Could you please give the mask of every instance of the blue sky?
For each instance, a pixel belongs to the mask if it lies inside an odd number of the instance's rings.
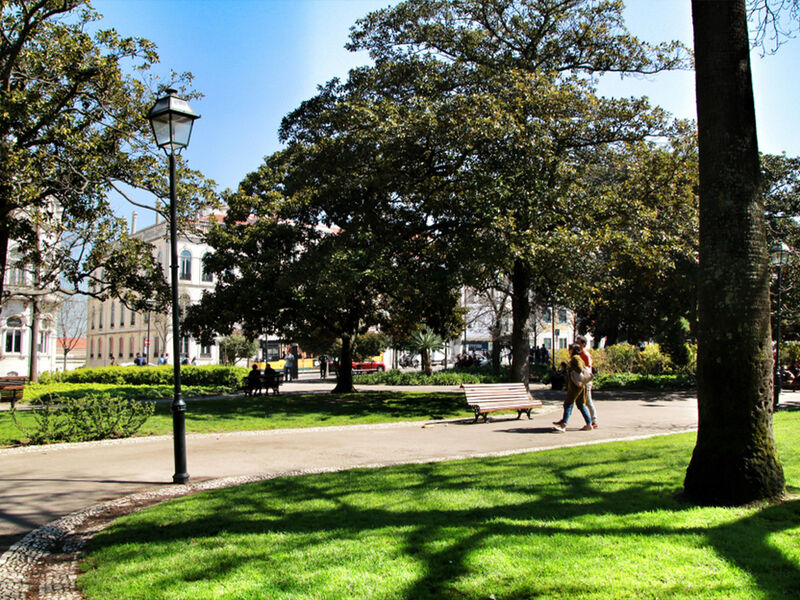
[[[264,158],[280,147],[276,134],[282,117],[314,94],[317,86],[336,76],[345,78],[349,68],[370,62],[367,55],[345,51],[350,25],[370,11],[386,6],[390,0],[93,0],[94,7],[105,17],[102,26],[117,29],[121,34],[145,37],[157,44],[161,61],[158,73],[190,71],[195,75],[194,87],[206,96],[191,105],[202,117],[195,125],[190,146],[183,152],[190,165],[215,180],[221,188],[235,187],[244,175],[258,168]],[[800,62],[800,40],[790,39],[773,55],[761,57],[757,51],[751,53],[760,149],[765,152],[800,155],[800,130],[795,100],[800,89],[796,72]],[[644,95],[678,117],[695,119],[693,72],[673,72],[646,78],[603,77],[599,90],[606,95]],[[630,31],[649,42],[677,39],[692,47],[690,0],[628,0],[625,14]],[[116,202],[118,215],[128,218],[134,209],[123,202]],[[139,210],[139,227],[150,225],[155,219]]]

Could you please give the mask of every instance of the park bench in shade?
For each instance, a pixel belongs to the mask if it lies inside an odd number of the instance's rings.
[[[29,379],[24,376],[4,376],[0,378],[0,398],[4,401],[10,401],[12,408],[17,401],[22,399],[25,385]]]
[[[460,388],[464,390],[467,402],[473,409],[475,414],[475,423],[483,415],[484,422],[488,421],[488,412],[516,410],[518,420],[524,412],[530,420],[532,409],[542,407],[542,402],[532,397],[523,383],[505,383],[503,384],[462,384]]]

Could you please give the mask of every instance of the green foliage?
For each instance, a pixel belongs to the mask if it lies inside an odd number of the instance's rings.
[[[459,369],[436,371],[430,374],[422,372],[391,370],[355,376],[353,382],[365,384],[405,385],[409,386],[420,385],[446,385],[451,386],[466,383],[500,383],[508,381],[508,368],[499,374],[495,374],[489,369]]]
[[[800,342],[794,341],[789,342],[784,342],[781,347],[781,361],[783,365],[800,364]]]
[[[615,373],[629,373],[633,372],[638,354],[638,348],[628,343],[623,343],[604,348],[605,359],[603,365],[608,372]]]
[[[135,385],[148,385],[153,386],[173,384],[174,368],[171,364],[153,367],[115,366],[77,369],[72,371],[51,373],[47,372],[41,375],[39,380],[41,384],[56,383]],[[204,366],[182,365],[181,370],[181,384],[188,386],[215,386],[236,389],[249,370],[245,367],[227,366]]]
[[[98,395],[84,395],[76,398],[66,397],[58,397],[48,401],[38,401],[32,404],[31,409],[35,424],[31,427],[19,426],[33,444],[42,444],[60,442],[76,442],[129,437],[135,433],[154,412],[153,402],[143,402],[112,396],[108,393]],[[18,423],[14,410],[15,423]]]
[[[636,357],[634,372],[646,375],[660,374],[672,371],[672,363],[669,356],[662,353],[659,344],[649,344],[639,351]]]
[[[355,341],[353,349],[353,359],[357,361],[380,355],[388,346],[388,338],[384,334],[373,332],[367,332],[358,336]],[[334,354],[334,356],[339,356],[339,354]]]
[[[258,351],[258,344],[255,340],[236,335],[232,335],[219,340],[219,346],[220,358],[223,363],[235,365],[240,359],[249,359],[257,355]]]
[[[64,288],[73,291],[88,281],[87,293],[103,298],[114,296],[124,298],[128,305],[144,309],[148,298],[163,302],[168,298],[168,287],[148,242],[130,237],[125,221],[116,216],[107,195],[121,183],[144,190],[161,199],[169,197],[168,178],[145,117],[163,81],[150,69],[159,62],[154,44],[146,39],[120,36],[116,30],[97,27],[100,17],[86,0],[27,2],[11,0],[0,4],[3,30],[0,39],[0,230],[0,247],[6,248],[9,238],[18,242],[19,265],[37,268],[37,291]],[[198,173],[185,168],[179,158],[178,212],[182,221],[217,203],[213,185]],[[186,91],[192,75],[171,73],[167,84]],[[6,252],[0,253],[0,271],[5,270]]]
[[[617,389],[689,389],[696,387],[696,379],[694,375],[688,374],[670,374],[648,375],[633,373],[598,373],[593,380],[593,388],[598,390]]]

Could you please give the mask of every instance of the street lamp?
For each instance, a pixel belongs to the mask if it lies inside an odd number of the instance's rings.
[[[787,264],[791,251],[790,247],[784,242],[777,242],[770,247],[771,265],[777,268],[777,305],[776,326],[775,330],[776,334],[776,351],[774,365],[774,387],[773,410],[777,409],[779,403],[782,386],[782,377],[780,360],[781,344],[781,336],[780,332],[781,320],[781,304],[782,268]]]
[[[178,97],[174,89],[166,89],[166,96],[157,100],[147,115],[158,147],[163,149],[168,156],[170,173],[170,215],[172,310],[173,357],[174,369],[174,396],[171,408],[173,419],[173,437],[175,472],[173,476],[173,483],[186,483],[189,478],[186,465],[185,428],[185,416],[186,406],[181,396],[179,312],[178,297],[178,264],[177,241],[177,205],[175,153],[188,146],[194,121],[198,118],[186,101]]]

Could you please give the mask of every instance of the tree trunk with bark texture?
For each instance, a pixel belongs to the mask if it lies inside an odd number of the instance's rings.
[[[337,372],[337,382],[335,388],[331,391],[334,393],[354,393],[352,365],[352,340],[350,336],[342,336],[341,353],[339,360]]]
[[[530,294],[531,280],[530,269],[518,258],[515,262],[512,277],[512,352],[511,381],[528,384],[529,376],[529,342]]]
[[[683,487],[688,498],[701,504],[738,505],[761,499],[778,497],[784,489],[784,477],[775,446],[772,425],[772,359],[769,293],[769,271],[760,188],[760,173],[749,57],[745,0],[692,0],[696,73],[700,176],[700,243],[698,361],[699,428],[696,444]]]

